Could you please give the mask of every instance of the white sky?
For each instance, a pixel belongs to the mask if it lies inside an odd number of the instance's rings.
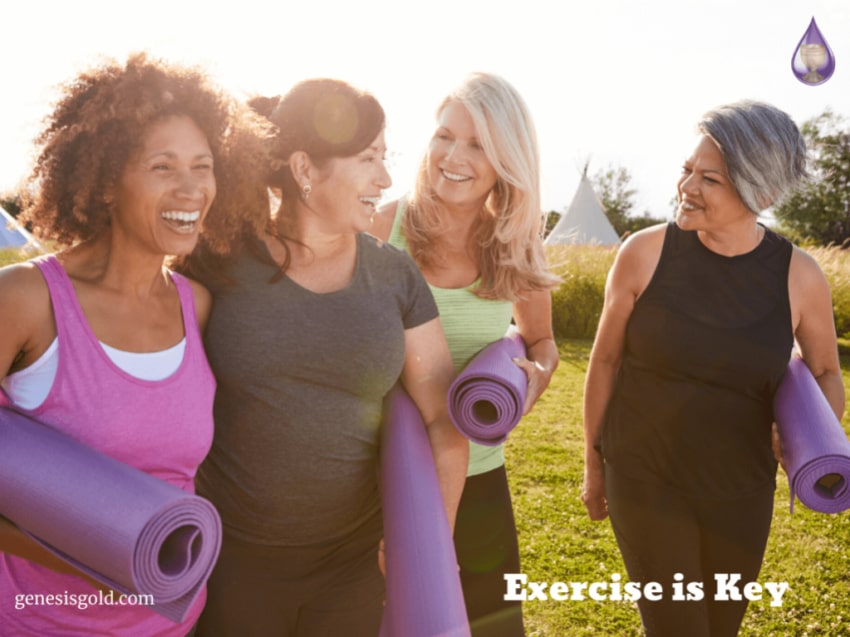
[[[375,93],[387,112],[389,149],[397,156],[391,168],[394,196],[407,190],[433,127],[433,111],[446,92],[471,70],[497,72],[517,86],[532,110],[541,146],[544,209],[562,211],[573,197],[585,159],[591,158],[590,175],[610,164],[626,166],[638,191],[637,213],[648,209],[656,216],[668,216],[681,163],[694,142],[693,125],[700,114],[715,105],[744,98],[765,99],[790,113],[799,124],[829,107],[850,117],[850,2],[843,0],[796,1],[784,0],[598,0],[574,3],[563,0],[431,0],[423,3],[404,0],[240,0],[228,3],[170,0],[124,3],[113,0],[31,1],[4,8],[0,86],[5,94],[0,112],[0,189],[12,188],[27,170],[33,138],[55,95],[55,86],[104,56],[122,59],[130,52],[143,49],[172,61],[203,64],[218,82],[240,96],[248,93],[281,94],[298,80],[321,75],[343,79]],[[801,84],[791,73],[791,57],[813,16],[836,57],[836,72],[828,82],[816,87]]]

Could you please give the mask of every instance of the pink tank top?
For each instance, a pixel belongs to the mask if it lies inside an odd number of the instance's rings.
[[[197,322],[191,285],[177,273],[170,274],[180,298],[186,343],[182,364],[171,376],[155,382],[135,378],[117,367],[103,350],[85,318],[68,275],[54,256],[34,260],[47,283],[56,324],[59,353],[58,372],[46,400],[34,410],[20,409],[93,448],[193,493],[193,480],[198,466],[210,448],[213,432],[213,401],[216,383],[204,353]],[[0,553],[0,628],[16,635],[41,635],[182,636],[188,633],[203,608],[205,594],[200,595],[184,622],[178,625],[143,607],[94,605],[82,610],[73,606],[29,606],[16,610],[15,601],[28,594],[96,593],[87,582],[74,576],[59,574],[25,560]]]

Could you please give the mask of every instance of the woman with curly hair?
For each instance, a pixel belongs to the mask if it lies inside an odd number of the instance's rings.
[[[62,248],[59,252],[0,270],[0,403],[54,427],[93,448],[190,492],[197,467],[209,450],[213,433],[212,410],[215,382],[202,347],[201,335],[212,301],[207,289],[169,270],[165,257],[191,252],[203,231],[209,249],[222,251],[243,223],[226,215],[230,209],[265,205],[263,189],[252,189],[249,173],[257,169],[262,126],[210,83],[201,71],[170,66],[137,53],[124,65],[108,63],[83,73],[68,84],[38,140],[41,149],[29,184],[33,195],[23,214],[39,235]],[[5,635],[187,635],[204,605],[202,594],[179,625],[141,606],[31,606],[15,611],[11,600],[27,594],[91,594],[98,584],[40,547],[9,522],[0,518],[0,620]]]
[[[516,361],[528,376],[529,387],[524,412],[528,412],[546,388],[559,361],[552,331],[550,289],[558,282],[546,266],[541,239],[542,219],[539,188],[539,161],[535,130],[527,107],[515,88],[498,75],[473,73],[443,101],[437,112],[437,126],[419,170],[412,195],[384,207],[371,229],[378,237],[409,251],[423,273],[435,297],[456,370],[461,370],[482,347],[503,337],[513,318],[528,350],[528,358]],[[506,474],[504,445],[488,447],[470,443],[470,460],[467,479],[457,516],[455,542],[467,610],[473,635],[517,637],[524,634],[520,603],[504,601],[504,574],[519,572],[518,542]]]
[[[383,530],[377,466],[382,399],[399,379],[423,414],[449,521],[453,522],[465,475],[468,447],[447,416],[446,396],[453,369],[432,296],[410,257],[366,234],[383,190],[392,185],[384,164],[384,111],[374,97],[335,79],[302,81],[281,98],[254,100],[254,104],[279,130],[273,142],[267,183],[281,203],[263,232],[244,238],[241,253],[222,268],[227,282],[208,281],[215,300],[206,339],[208,356],[219,383],[215,403],[214,447],[198,473],[198,490],[220,510],[224,531],[221,555],[209,582],[209,601],[197,629],[201,636],[263,637],[272,635],[376,637],[381,622],[384,582],[377,561]]]

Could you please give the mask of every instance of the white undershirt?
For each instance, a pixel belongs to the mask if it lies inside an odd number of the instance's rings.
[[[43,403],[49,393],[55,379],[58,367],[58,338],[54,338],[47,350],[32,364],[24,369],[4,377],[0,384],[15,405],[27,409],[34,409]],[[128,352],[111,347],[101,342],[101,346],[112,362],[124,372],[141,380],[156,381],[165,379],[176,372],[182,362],[187,339],[183,338],[179,343],[168,349],[155,352],[144,353]]]

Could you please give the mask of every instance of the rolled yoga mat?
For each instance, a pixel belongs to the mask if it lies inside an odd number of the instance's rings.
[[[803,360],[795,355],[791,360],[775,396],[774,403],[775,417],[781,440],[786,473],[789,480],[792,513],[795,495],[807,508],[824,513],[836,513],[850,509],[850,443],[843,429],[813,376]]]
[[[483,348],[467,365],[450,386],[448,397],[450,416],[455,425],[469,440],[482,445],[495,446],[505,441],[522,416],[528,385],[528,379],[525,372],[512,361],[514,357],[526,358],[526,347],[520,335],[512,330],[507,336]]]
[[[451,532],[446,515],[430,445],[420,412],[405,391],[397,385],[385,399],[382,438],[381,467],[386,579],[386,603],[380,637],[470,637],[470,632]]]
[[[8,409],[0,409],[0,513],[49,550],[76,568],[120,593],[153,595],[152,610],[176,622],[182,621],[208,578],[219,553],[221,538],[221,523],[216,509],[206,500],[103,454],[49,427]]]

